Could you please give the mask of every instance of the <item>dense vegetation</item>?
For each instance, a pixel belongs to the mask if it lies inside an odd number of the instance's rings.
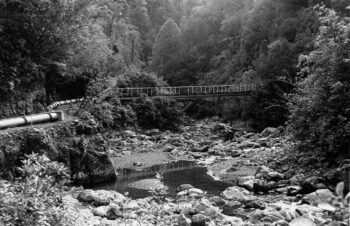
[[[30,113],[56,100],[84,97],[98,97],[91,108],[86,109],[107,128],[118,128],[138,122],[142,127],[175,128],[182,120],[181,105],[172,100],[162,99],[151,100],[146,97],[127,106],[123,104],[108,91],[117,87],[215,84],[254,83],[265,86],[254,97],[224,98],[218,103],[202,101],[190,106],[186,112],[194,116],[203,117],[218,114],[228,121],[244,119],[257,129],[262,129],[268,126],[288,125],[295,138],[300,140],[306,149],[319,149],[324,153],[346,153],[349,147],[349,37],[349,3],[345,0],[218,0],[118,0],[114,1],[100,0],[51,1],[39,0],[1,0],[0,5],[0,90],[1,102],[10,102],[12,107],[10,113],[1,113],[6,116],[17,113],[14,105],[25,113]]]

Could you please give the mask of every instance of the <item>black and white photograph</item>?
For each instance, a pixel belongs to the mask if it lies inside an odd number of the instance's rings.
[[[0,0],[0,226],[350,226],[350,0]]]

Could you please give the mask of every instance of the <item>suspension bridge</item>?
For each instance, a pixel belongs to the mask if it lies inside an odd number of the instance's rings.
[[[163,97],[167,97],[180,100],[186,100],[205,99],[226,96],[246,96],[253,95],[261,87],[256,84],[241,84],[239,85],[224,85],[202,86],[189,86],[167,87],[135,87],[117,88],[109,89],[101,93],[101,96],[117,96],[122,101],[131,101],[139,99],[145,96],[152,98]],[[73,110],[78,110],[87,106],[83,104],[92,101],[81,97],[81,99],[68,100],[55,102],[47,107],[47,112],[43,112],[38,114],[21,116],[20,117],[4,119],[0,120],[0,131],[8,128],[26,126],[36,124],[40,124],[61,121],[66,121],[72,118],[67,116],[67,113]]]

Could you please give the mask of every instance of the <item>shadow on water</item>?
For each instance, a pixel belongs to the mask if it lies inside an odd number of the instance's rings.
[[[111,182],[107,184],[102,184],[94,186],[93,189],[115,190],[123,194],[127,192],[131,198],[143,198],[151,195],[151,193],[144,189],[139,189],[128,186],[133,182],[146,179],[156,178],[156,175],[161,175],[161,180],[168,189],[165,196],[170,197],[176,196],[178,187],[183,184],[189,184],[206,192],[213,195],[218,195],[228,187],[232,186],[234,184],[216,180],[207,174],[208,170],[206,167],[196,165],[196,163],[192,161],[178,161],[171,163],[156,165],[138,170],[132,169],[120,169],[116,171],[119,173],[117,181]]]

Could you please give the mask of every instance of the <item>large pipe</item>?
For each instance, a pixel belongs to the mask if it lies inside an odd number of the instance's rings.
[[[4,129],[14,127],[16,127],[28,125],[42,123],[57,121],[61,121],[64,120],[64,112],[62,111],[59,111],[55,112],[51,112],[33,115],[31,115],[20,117],[6,119],[0,120],[0,129]]]

